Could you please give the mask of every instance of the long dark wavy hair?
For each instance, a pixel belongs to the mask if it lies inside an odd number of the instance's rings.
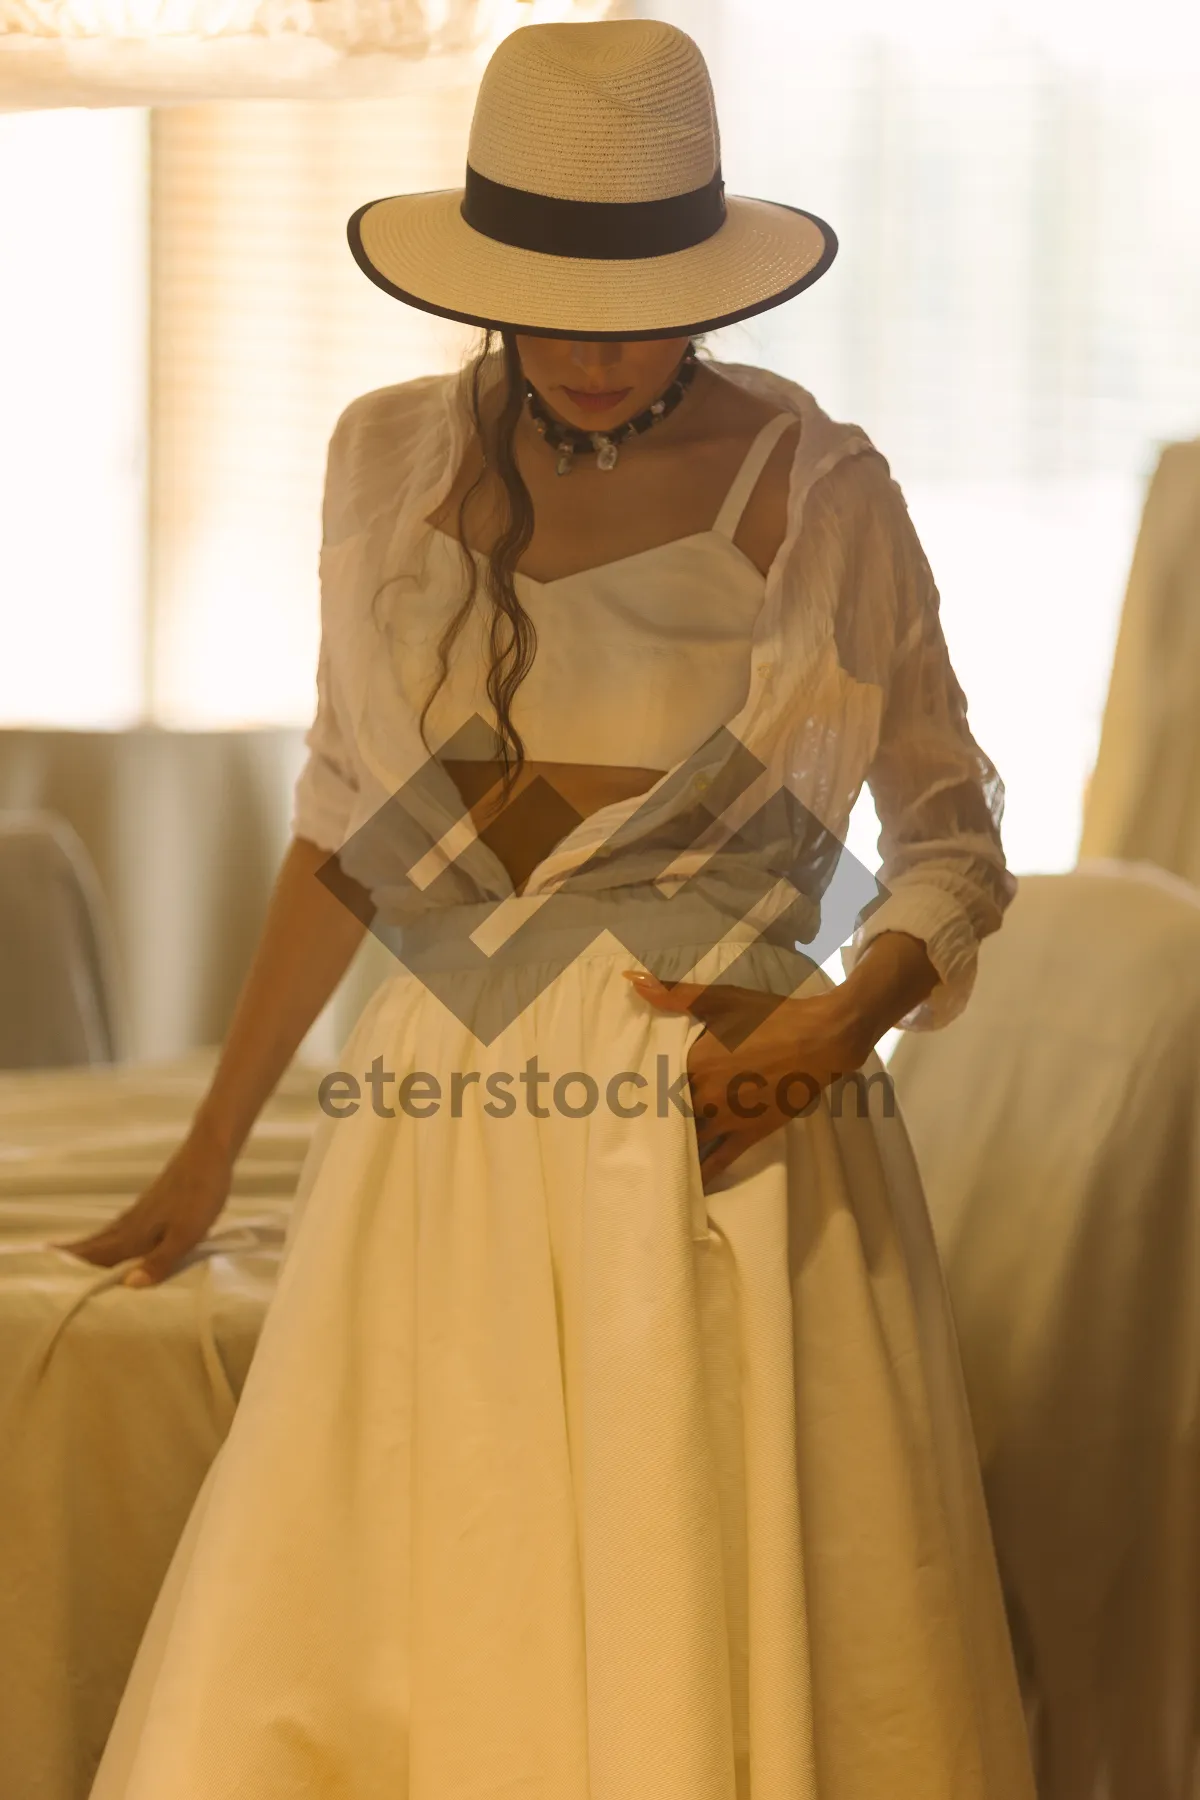
[[[491,471],[498,478],[504,495],[505,516],[502,528],[487,553],[483,583],[492,607],[489,631],[489,665],[485,689],[496,715],[498,753],[503,764],[505,791],[510,788],[524,762],[524,745],[511,717],[515,694],[532,668],[537,646],[536,628],[517,595],[513,574],[533,535],[534,510],[531,496],[517,466],[513,440],[525,400],[525,381],[513,332],[488,330],[464,374],[465,401],[483,454],[480,470],[461,498],[457,511],[456,532],[468,570],[467,594],[446,627],[438,645],[438,675],[422,709],[419,722],[423,740],[428,712],[447,678],[451,653],[476,600],[480,575],[479,564],[468,547],[465,520],[470,503]],[[495,353],[498,335],[502,352],[504,382],[500,407],[485,415],[482,400],[484,370]]]
[[[537,632],[516,591],[513,574],[534,533],[534,506],[515,459],[515,435],[525,402],[526,386],[514,332],[488,330],[463,375],[465,403],[483,454],[479,472],[464,493],[457,508],[456,533],[467,569],[467,593],[439,639],[437,677],[422,707],[418,726],[428,749],[425,727],[429,711],[446,681],[453,648],[474,606],[480,579],[479,563],[468,545],[465,522],[469,506],[490,472],[498,478],[504,500],[503,526],[485,556],[484,587],[491,604],[486,692],[495,713],[498,757],[503,766],[503,791],[506,798],[525,761],[524,745],[512,718],[513,700],[535,661]],[[497,338],[503,360],[500,405],[485,411],[482,401],[485,369],[497,352]],[[699,350],[704,340],[697,334],[690,342]]]

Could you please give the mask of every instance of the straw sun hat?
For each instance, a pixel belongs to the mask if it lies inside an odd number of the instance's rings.
[[[625,340],[688,335],[729,324],[782,303],[819,279],[837,251],[835,233],[818,218],[797,208],[723,193],[717,120],[708,72],[698,47],[683,31],[654,19],[527,26],[504,38],[485,69],[473,114],[464,187],[383,198],[361,207],[348,222],[349,244],[360,267],[383,291],[422,310],[481,326],[505,326],[533,335]]]

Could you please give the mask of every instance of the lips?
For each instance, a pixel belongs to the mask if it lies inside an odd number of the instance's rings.
[[[613,391],[593,392],[582,390],[575,390],[564,387],[564,392],[572,405],[582,410],[592,412],[608,412],[619,406],[632,390],[628,388]]]

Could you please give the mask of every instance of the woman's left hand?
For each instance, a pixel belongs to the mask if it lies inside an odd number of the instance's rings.
[[[638,993],[662,1011],[691,1014],[708,1027],[692,1046],[688,1060],[689,1084],[706,1188],[750,1147],[798,1116],[812,1110],[821,1092],[838,1078],[859,1070],[873,1047],[869,1033],[849,1014],[839,990],[811,997],[786,999],[735,986],[703,986],[682,982],[668,988],[651,975],[629,971],[628,977]]]

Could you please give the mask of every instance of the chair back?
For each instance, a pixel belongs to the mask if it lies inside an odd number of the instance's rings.
[[[113,1062],[118,1058],[113,954],[107,910],[92,863],[76,833],[63,819],[46,812],[0,812],[0,1069],[24,1069]]]

